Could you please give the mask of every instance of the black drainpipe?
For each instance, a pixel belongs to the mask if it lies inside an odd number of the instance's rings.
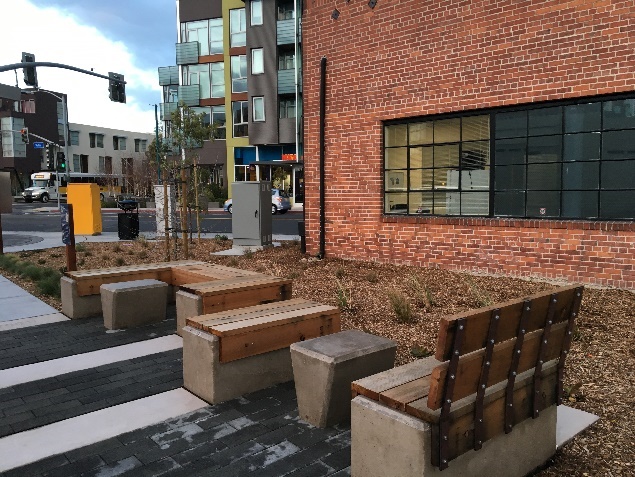
[[[326,56],[321,58],[320,71],[320,129],[319,136],[320,148],[319,156],[320,164],[320,245],[319,258],[322,259],[325,257],[325,120],[326,98]]]

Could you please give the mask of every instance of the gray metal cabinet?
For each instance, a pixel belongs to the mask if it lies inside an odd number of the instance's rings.
[[[232,230],[234,245],[243,246],[266,246],[272,244],[271,184],[268,180],[259,182],[232,182]]]

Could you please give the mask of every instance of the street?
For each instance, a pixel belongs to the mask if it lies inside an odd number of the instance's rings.
[[[2,214],[2,230],[16,232],[61,232],[60,218],[57,206],[53,204],[29,203],[13,203],[13,214]],[[212,209],[206,214],[201,214],[201,232],[225,234],[232,233],[232,216],[221,209]],[[273,234],[288,235],[297,235],[298,231],[297,223],[302,219],[302,211],[290,211],[286,214],[273,216]],[[156,226],[154,209],[140,209],[140,233],[156,232]],[[116,209],[102,209],[102,216],[103,232],[117,232],[117,215],[124,212]],[[192,214],[192,230],[196,230],[196,215]]]

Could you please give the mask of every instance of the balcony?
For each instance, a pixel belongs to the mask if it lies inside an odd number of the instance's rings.
[[[293,69],[289,69],[285,70],[278,70],[278,94],[295,94],[295,74]],[[302,76],[300,70],[298,79],[299,85],[299,92],[302,93]]]
[[[170,66],[166,67],[158,67],[159,84],[160,86],[179,85],[179,70],[178,66]]]
[[[167,121],[171,120],[171,117],[172,113],[178,109],[178,103],[174,102],[170,103],[160,103],[160,120],[163,121]]]
[[[200,43],[194,42],[176,43],[176,65],[196,64],[198,63]]]
[[[184,86],[178,86],[178,95],[179,101],[188,106],[199,106],[200,94],[199,89],[199,85],[188,85]]]
[[[277,45],[291,44],[295,43],[295,19],[290,19],[288,20],[283,20],[277,21]],[[299,40],[301,43],[301,25],[298,25],[300,29],[299,32]]]

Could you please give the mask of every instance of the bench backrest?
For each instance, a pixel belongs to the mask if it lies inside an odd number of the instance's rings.
[[[474,425],[474,448],[478,449],[500,423],[505,432],[510,432],[514,424],[528,417],[538,417],[540,411],[557,402],[562,402],[562,382],[565,357],[569,349],[575,319],[579,312],[583,286],[569,286],[470,312],[463,313],[441,320],[437,346],[436,358],[444,362],[434,368],[430,376],[427,406],[432,411],[441,409],[439,417],[439,465],[441,469],[446,467],[450,452],[448,443],[450,424],[451,403],[473,395]],[[533,378],[524,382],[523,386],[534,391],[525,395],[525,411],[516,410],[518,388],[515,384],[517,375],[533,369]],[[498,392],[499,406],[493,406],[490,392],[488,409],[499,408],[504,412],[484,414],[485,396],[489,389],[500,384],[507,380],[504,392]],[[555,392],[545,391],[542,380],[552,377],[555,371],[557,380]],[[557,366],[547,367],[547,363],[557,359]],[[486,423],[487,417],[496,420],[495,425]]]

